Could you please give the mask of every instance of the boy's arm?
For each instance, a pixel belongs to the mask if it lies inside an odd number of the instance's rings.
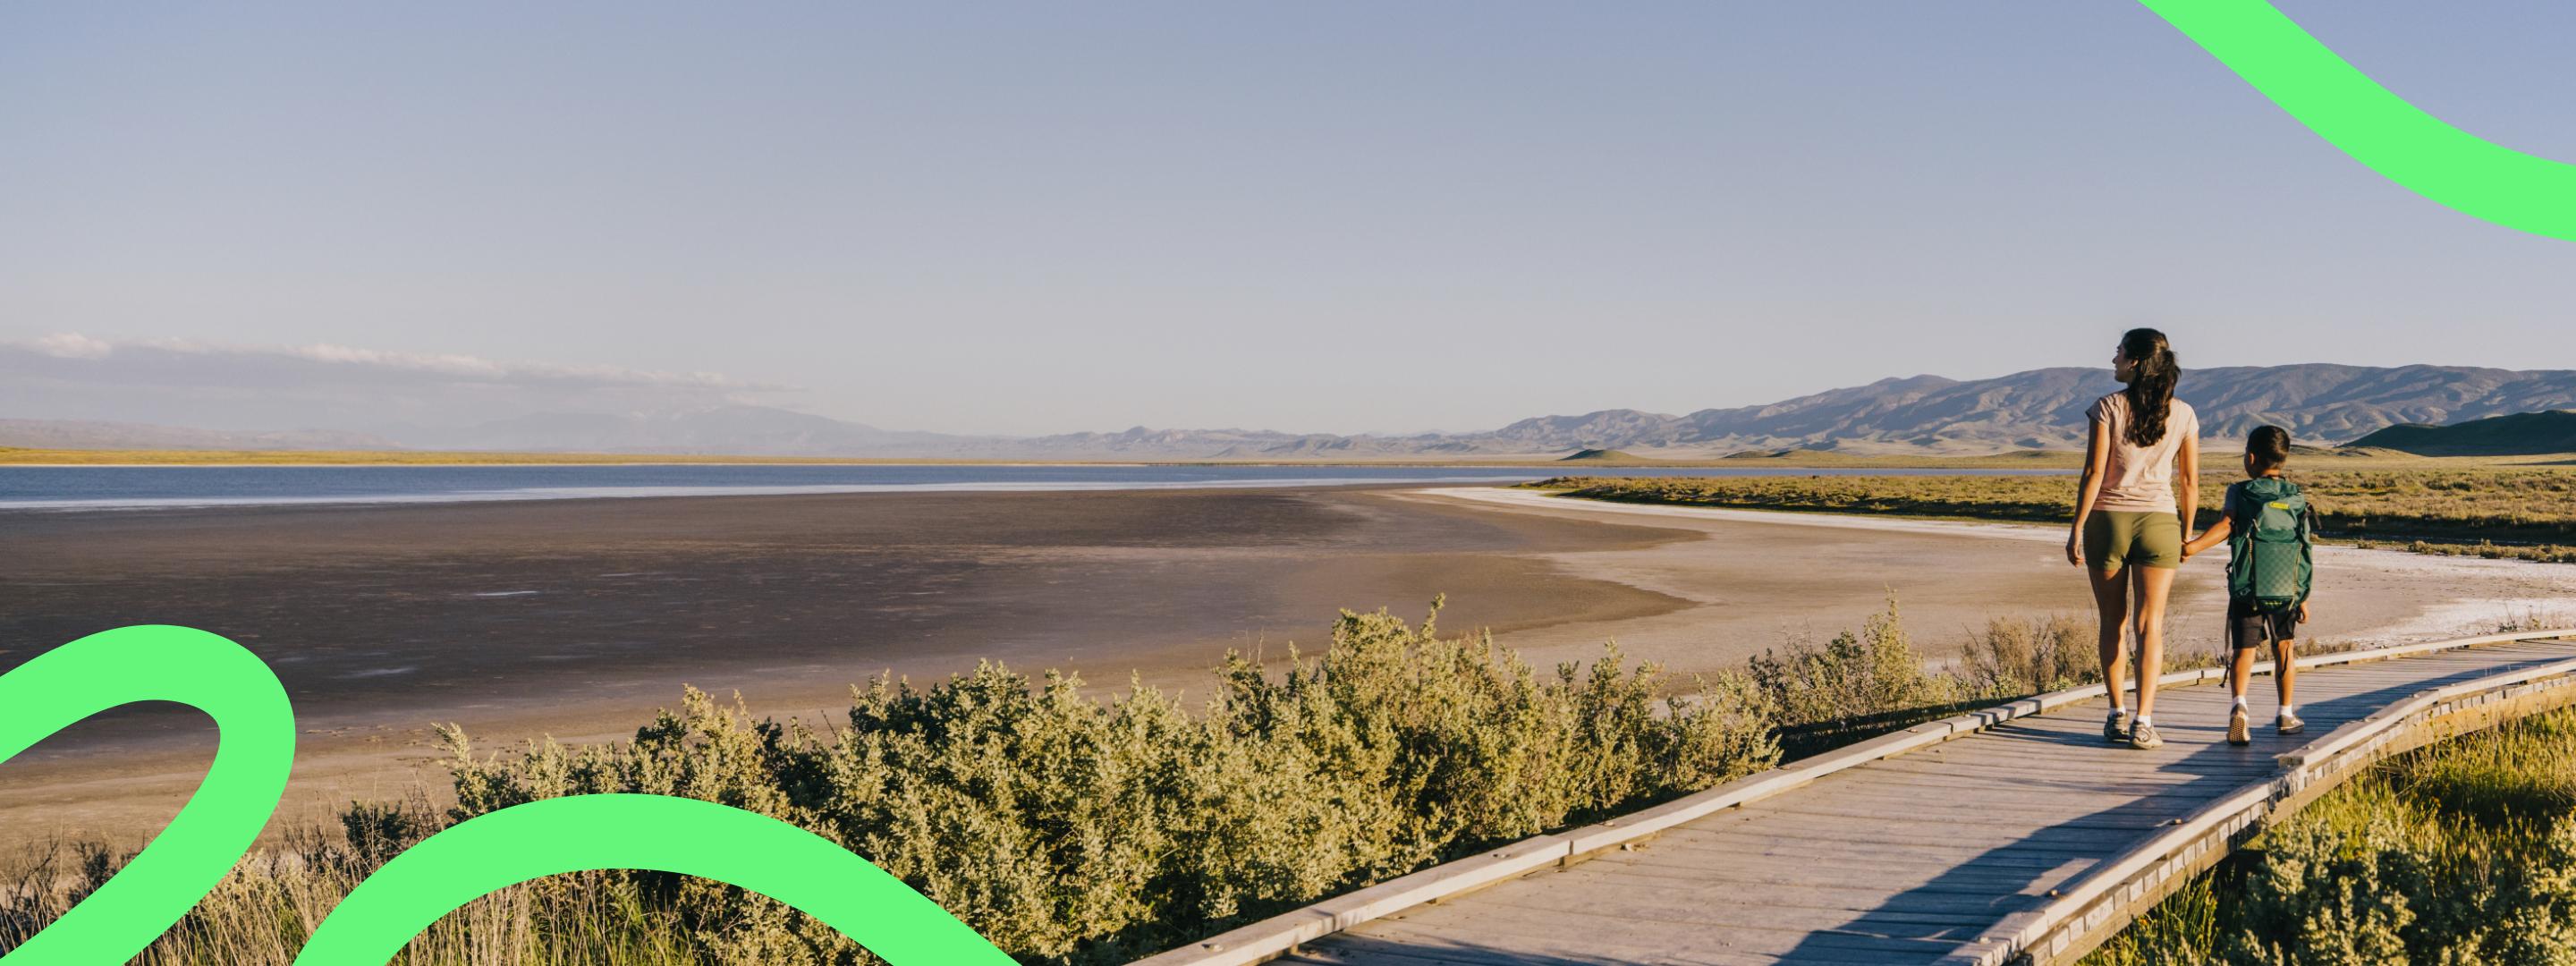
[[[2198,536],[2186,543],[2183,548],[2183,555],[2186,560],[2225,540],[2231,534],[2232,524],[2228,518],[2222,517]]]

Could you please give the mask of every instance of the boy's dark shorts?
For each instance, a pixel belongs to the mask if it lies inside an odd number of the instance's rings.
[[[2294,640],[2297,636],[2297,611],[2295,607],[2276,612],[2267,612],[2256,608],[2251,600],[2231,599],[2226,621],[2230,646],[2235,649],[2257,648],[2269,642]]]

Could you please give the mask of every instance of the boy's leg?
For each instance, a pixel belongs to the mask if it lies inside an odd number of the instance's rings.
[[[2232,745],[2250,745],[2250,730],[2249,711],[2246,704],[2252,667],[2255,662],[2254,648],[2232,646],[2240,642],[2230,640],[2231,654],[2229,684],[2232,702],[2227,725],[2227,740]]]
[[[2229,682],[2229,694],[2238,706],[2242,706],[2249,692],[2252,667],[2255,662],[2255,652],[2253,648],[2231,647],[2232,655]]]
[[[2295,639],[2281,638],[2274,641],[2276,686],[2278,701],[2278,716],[2285,722],[2294,719]]]

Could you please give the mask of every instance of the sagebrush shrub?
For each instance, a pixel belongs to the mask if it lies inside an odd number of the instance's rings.
[[[1767,701],[1746,679],[1729,674],[1672,697],[1658,697],[1659,670],[1626,662],[1614,648],[1588,666],[1568,663],[1543,676],[1485,635],[1440,638],[1434,618],[1415,628],[1385,613],[1343,613],[1323,654],[1291,657],[1276,675],[1239,652],[1227,655],[1216,696],[1195,715],[1153,688],[1135,686],[1114,701],[1093,700],[1073,676],[1031,681],[994,663],[925,689],[882,677],[854,690],[846,726],[828,733],[762,721],[696,691],[627,743],[572,748],[540,741],[510,756],[477,757],[463,734],[448,731],[460,819],[535,799],[596,792],[642,792],[702,798],[784,819],[842,843],[918,889],[1023,962],[1117,962],[1479,848],[1573,824],[1767,768],[1776,760]],[[704,941],[781,962],[845,960],[853,950],[825,941],[799,917],[738,889],[694,882],[675,889],[680,916]]]
[[[1891,595],[1886,611],[1868,616],[1859,632],[1845,631],[1821,646],[1802,641],[1790,644],[1785,650],[1768,650],[1750,660],[1750,677],[1774,707],[1782,725],[1812,725],[1955,702],[1968,697],[1965,682],[1953,676],[1931,673],[1904,630],[1895,599]]]
[[[1970,636],[1963,650],[1959,672],[1965,690],[1979,698],[2002,699],[2071,688],[2102,681],[2094,620],[2059,613],[2040,620],[2015,617],[1991,617],[1983,630]]]

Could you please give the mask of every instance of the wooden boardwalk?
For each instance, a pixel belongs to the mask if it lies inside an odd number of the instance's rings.
[[[2281,753],[2372,733],[2373,727],[2338,728],[2401,705],[2427,690],[2576,659],[2576,642],[2513,642],[2301,672],[2297,686],[2308,733],[2288,738],[2271,732],[2271,679],[2254,680],[2255,742],[2244,749],[2223,742],[2228,699],[2221,683],[2169,688],[2160,693],[2157,722],[2167,745],[2153,752],[2108,745],[2100,735],[2104,704],[2096,697],[1820,776],[1810,783],[1663,829],[1659,836],[1567,865],[1550,863],[1476,891],[1398,910],[1305,943],[1280,962],[1340,966],[1473,966],[1635,963],[1752,964],[1864,964],[2005,961],[2023,948],[1998,946],[1997,931],[2066,903],[2058,893],[2102,888],[2078,881],[2232,799],[2261,803],[2266,783],[2285,788]],[[2162,892],[2131,885],[2117,923],[2087,928],[2109,930]],[[2226,850],[2224,835],[2189,867],[2197,868]],[[2217,831],[2241,834],[2243,820]],[[2551,692],[2551,704],[2576,690]]]

